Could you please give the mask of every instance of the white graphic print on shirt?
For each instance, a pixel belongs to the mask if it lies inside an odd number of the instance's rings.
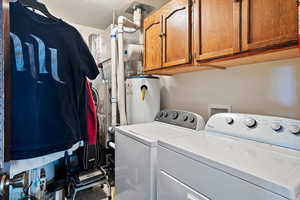
[[[24,72],[29,70],[25,68],[23,51],[21,39],[15,34],[10,32],[10,36],[12,39],[14,48],[16,65],[16,70],[20,72]],[[49,73],[46,68],[46,48],[44,43],[41,39],[36,36],[31,34],[30,36],[34,39],[35,39],[38,45],[38,53],[39,69],[39,73],[42,74],[47,74]],[[58,72],[58,53],[57,49],[52,48],[48,48],[51,54],[51,74],[53,79],[58,82],[63,84],[64,83],[60,78]],[[36,70],[34,50],[34,45],[30,43],[26,42],[25,43],[28,48],[28,51],[30,67],[31,74],[33,78],[36,78]]]

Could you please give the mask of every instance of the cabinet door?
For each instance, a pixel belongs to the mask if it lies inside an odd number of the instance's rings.
[[[245,50],[249,50],[266,47],[272,45],[284,43],[295,40],[297,40],[298,16],[298,11],[296,1],[292,0],[243,0],[242,5],[242,24],[242,38],[243,36],[242,49]]]
[[[163,34],[162,32],[163,37],[163,66],[166,67],[184,64],[191,63],[191,17],[190,0],[173,0],[163,7]]]
[[[240,51],[240,30],[241,24],[240,15],[241,5],[240,1],[236,0],[196,0],[194,8],[194,20],[195,54],[196,60],[209,59],[233,54]]]
[[[147,71],[161,68],[162,64],[162,40],[161,36],[162,28],[162,22],[161,24],[162,19],[160,15],[158,16],[154,15],[149,17],[145,19],[144,26],[144,45],[145,50],[144,55],[144,71]]]

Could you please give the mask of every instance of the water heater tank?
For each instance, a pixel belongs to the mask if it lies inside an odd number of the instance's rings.
[[[128,78],[126,82],[126,108],[128,124],[133,124],[151,122],[153,121],[156,115],[160,110],[160,81],[158,77],[147,75],[141,75]]]

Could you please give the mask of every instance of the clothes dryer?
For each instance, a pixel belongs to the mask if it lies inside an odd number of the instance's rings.
[[[185,136],[180,138],[160,138],[158,150],[158,200],[275,200],[300,200],[300,121],[276,117],[242,114],[218,114],[211,117],[206,126],[205,130],[201,134]]]

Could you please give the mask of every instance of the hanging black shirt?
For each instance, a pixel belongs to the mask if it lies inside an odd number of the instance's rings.
[[[86,138],[86,90],[85,85],[86,77],[93,80],[99,73],[94,60],[88,48],[82,38],[80,34],[75,28],[61,20],[57,21],[52,20],[35,13],[25,8],[18,2],[14,3],[10,3],[10,16],[11,60],[12,82],[12,130],[11,147],[12,159],[16,160],[36,157],[68,149],[76,142]]]

